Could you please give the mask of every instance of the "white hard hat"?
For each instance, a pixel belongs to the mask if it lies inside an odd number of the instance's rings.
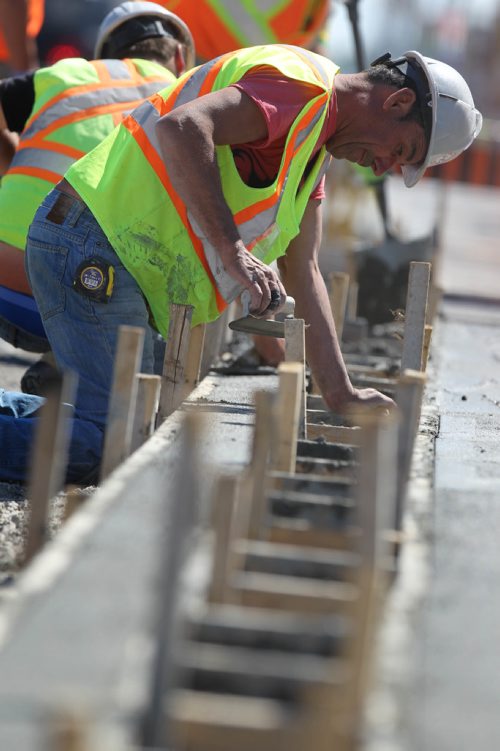
[[[396,59],[392,59],[389,52],[373,61],[372,66],[381,64],[391,68],[406,65],[406,70],[400,72],[409,77],[415,86],[428,142],[428,146],[425,158],[419,166],[405,165],[401,168],[406,187],[412,187],[419,181],[427,168],[447,162],[453,159],[469,147],[482,128],[482,115],[475,107],[471,92],[465,80],[455,69],[444,63],[422,55],[415,51],[408,51]]]
[[[118,5],[109,12],[102,21],[98,30],[94,51],[94,58],[98,59],[107,55],[106,48],[112,35],[115,50],[147,38],[168,35],[168,27],[175,29],[177,40],[185,45],[186,55],[186,66],[189,70],[195,63],[195,47],[193,38],[187,25],[176,15],[157,3],[146,0],[129,0]],[[123,27],[118,39],[117,30]]]

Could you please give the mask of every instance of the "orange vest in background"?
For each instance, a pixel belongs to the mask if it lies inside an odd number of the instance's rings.
[[[284,3],[278,0],[274,4],[266,0],[265,4],[257,0],[248,3],[241,0],[223,0],[218,6],[211,0],[156,0],[162,5],[182,18],[188,24],[194,39],[198,56],[205,61],[236,49],[263,44],[284,43],[306,47],[313,43],[327,20],[331,0],[290,0]]]
[[[36,38],[42,26],[44,18],[45,0],[28,0],[28,15],[26,32],[28,37]],[[5,37],[3,29],[0,28],[0,61],[7,61],[9,58],[9,51],[5,41]],[[16,2],[19,0],[11,0]]]

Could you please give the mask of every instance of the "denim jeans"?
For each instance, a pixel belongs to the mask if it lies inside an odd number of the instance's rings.
[[[73,482],[87,482],[96,479],[100,463],[119,325],[139,326],[145,329],[144,351],[141,372],[153,373],[153,332],[149,325],[149,313],[140,289],[119,259],[88,208],[75,199],[61,225],[51,221],[46,217],[61,192],[54,188],[39,207],[29,230],[26,252],[26,269],[49,342],[59,367],[78,373],[78,385],[70,447],[67,480]],[[36,415],[32,415],[40,404],[40,397],[11,394],[10,399],[3,395],[8,406],[0,411],[0,479],[23,482],[27,476]],[[114,268],[114,287],[108,302],[101,302],[81,294],[72,285],[81,262],[96,257]],[[17,399],[23,398],[23,409],[17,409]]]

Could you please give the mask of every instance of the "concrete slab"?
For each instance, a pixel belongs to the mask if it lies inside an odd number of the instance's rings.
[[[151,645],[150,641],[158,591],[158,568],[168,532],[169,509],[176,486],[175,479],[180,457],[179,435],[184,413],[176,412],[128,462],[117,470],[71,519],[19,578],[16,597],[4,602],[0,616],[0,748],[14,748],[18,751],[38,751],[40,744],[35,731],[54,709],[85,706],[93,717],[123,731],[129,744],[133,742],[131,727],[145,701],[150,676]],[[252,407],[255,389],[277,387],[277,377],[224,378],[215,376],[207,378],[193,394],[197,411],[204,411],[206,425],[199,438],[202,467],[201,504],[206,506],[215,474],[219,471],[237,470],[249,462],[254,416]]]
[[[435,499],[429,589],[424,601],[415,643],[418,654],[410,748],[419,751],[438,749],[442,751],[486,751],[500,747],[500,725],[498,721],[498,698],[500,694],[500,651],[497,646],[500,623],[500,601],[497,594],[500,571],[500,456],[498,449],[500,434],[500,364],[497,355],[498,329],[489,309],[477,301],[472,309],[470,304],[444,304],[434,348],[435,376],[432,388],[440,414],[440,431],[436,442]]]

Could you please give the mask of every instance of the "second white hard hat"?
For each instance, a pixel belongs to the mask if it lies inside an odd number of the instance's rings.
[[[188,69],[195,65],[195,47],[193,38],[187,25],[178,16],[157,3],[146,0],[129,0],[118,5],[109,12],[102,21],[98,30],[94,51],[94,58],[101,58],[106,52],[106,45],[112,34],[122,27],[126,30],[125,24],[135,19],[143,19],[152,23],[151,29],[145,24],[141,30],[134,28],[133,24],[130,24],[130,37],[124,34],[124,44],[131,44],[135,41],[152,36],[161,36],[164,31],[163,23],[175,29],[178,41],[185,45],[186,65]]]

